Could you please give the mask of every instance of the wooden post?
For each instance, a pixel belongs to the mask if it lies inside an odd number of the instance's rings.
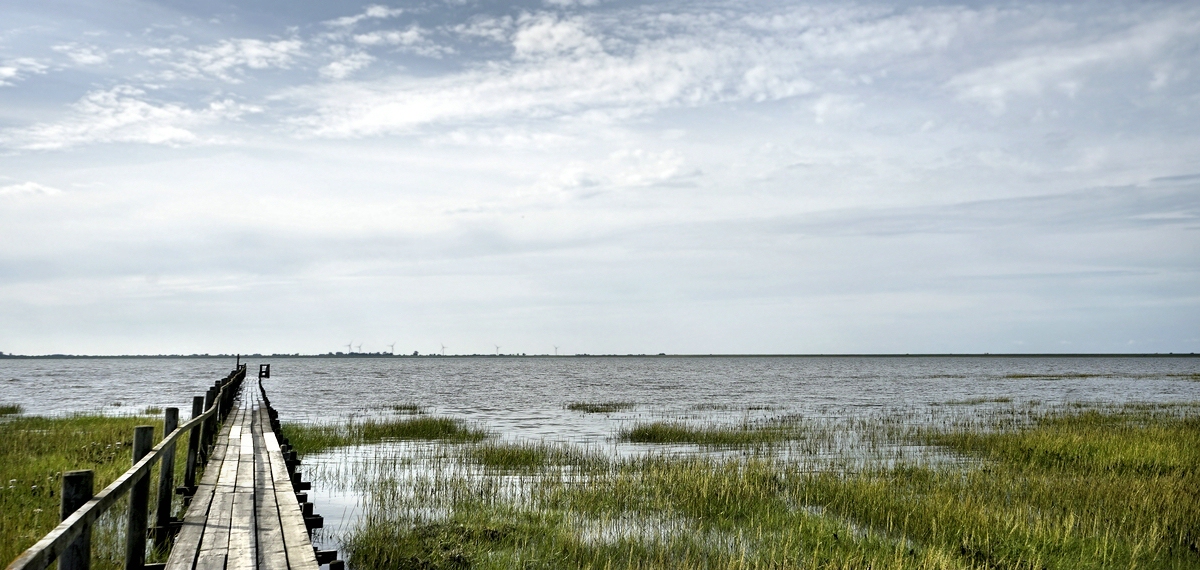
[[[65,472],[62,482],[60,520],[64,520],[93,497],[94,477],[93,470],[80,470]],[[59,557],[59,570],[88,570],[90,566],[91,544],[90,545],[91,531],[90,526],[83,530],[82,534],[69,545]]]
[[[171,444],[163,449],[160,461],[160,474],[155,522],[154,543],[156,548],[161,548],[165,545],[170,534],[171,507],[174,496],[174,482],[173,478],[174,470],[175,445]],[[178,408],[168,407],[164,413],[164,438],[178,428]]]
[[[211,437],[216,420],[215,415],[211,415],[202,422],[203,427],[201,437],[201,449],[205,463],[210,455],[209,450],[209,445]],[[211,387],[206,393],[204,401],[204,411],[209,410],[214,404],[216,393]]]
[[[150,478],[148,471],[135,482],[130,490],[125,563],[125,570],[143,570],[145,559]],[[153,448],[153,426],[137,426],[135,429],[133,447],[133,464],[139,461]]]
[[[195,486],[195,474],[197,466],[197,459],[199,450],[201,425],[198,424],[192,427],[189,437],[187,460],[184,477],[184,487],[188,488],[188,494]],[[204,398],[200,396],[194,396],[192,406],[192,420],[203,413],[204,409]]]

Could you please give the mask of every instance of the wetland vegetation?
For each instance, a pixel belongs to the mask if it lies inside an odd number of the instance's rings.
[[[687,424],[682,421],[633,423],[614,434],[614,440],[653,442],[644,453],[621,457],[576,445],[465,438],[409,443],[391,453],[385,445],[351,459],[323,480],[319,464],[312,473],[318,485],[347,480],[362,493],[362,518],[339,538],[353,568],[597,568],[1196,568],[1200,557],[1200,405],[1042,406],[1035,403],[960,413],[916,424],[895,416],[856,422],[802,422],[796,419],[720,426]],[[679,452],[680,443],[700,446],[696,452]],[[866,455],[845,458],[848,448]]]
[[[0,560],[12,560],[59,524],[60,495],[62,474],[67,471],[89,469],[94,471],[94,491],[98,492],[131,467],[134,426],[151,425],[155,427],[155,442],[163,436],[161,417],[78,414],[59,417],[37,417],[11,416],[0,420],[0,537]],[[124,555],[123,530],[125,508],[120,503],[108,511],[94,528],[92,567],[97,569],[122,568]],[[187,435],[176,446],[177,480],[181,480],[186,457]]]

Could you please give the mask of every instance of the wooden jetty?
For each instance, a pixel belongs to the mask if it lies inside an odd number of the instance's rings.
[[[6,570],[43,570],[58,558],[60,570],[88,570],[90,557],[90,528],[101,513],[127,493],[130,505],[125,570],[316,570],[325,563],[333,570],[345,567],[334,551],[317,551],[310,542],[310,531],[323,525],[323,518],[313,514],[305,492],[311,485],[301,480],[295,452],[280,438],[278,417],[262,388],[261,379],[269,376],[269,366],[260,367],[258,390],[241,390],[247,369],[239,363],[238,368],[193,403],[193,419],[176,428],[178,410],[170,407],[166,412],[165,438],[151,450],[152,427],[146,425],[135,430],[134,467],[93,497],[90,472],[70,472],[63,478],[63,523],[11,563]],[[190,434],[184,485],[175,489],[173,479],[174,441],[185,434]],[[155,525],[148,529],[150,467],[161,458]],[[160,548],[171,546],[167,563],[145,564],[148,536]],[[186,495],[183,520],[169,516],[173,494]],[[204,472],[198,484],[194,480],[195,469],[203,462]]]

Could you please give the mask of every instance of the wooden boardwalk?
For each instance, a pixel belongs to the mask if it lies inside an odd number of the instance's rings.
[[[230,413],[220,432],[213,452],[183,520],[182,525],[165,567],[169,570],[319,569],[318,561],[309,537],[302,508],[298,500],[281,447],[272,428],[268,407],[264,405],[257,390],[247,389],[238,398],[240,403]]]

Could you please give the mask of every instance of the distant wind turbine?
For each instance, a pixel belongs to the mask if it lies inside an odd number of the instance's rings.
[[[494,345],[496,349],[496,354],[499,355],[499,349],[501,348],[500,345]]]
[[[350,344],[349,342],[346,346],[347,346],[347,352],[350,354],[354,353],[353,352],[353,345],[352,340]]]
[[[360,352],[362,351],[362,343],[359,343],[357,346],[357,351]]]
[[[445,356],[446,345],[442,344],[441,345],[441,352],[442,356]]]
[[[559,347],[558,345],[554,345],[555,355],[556,356],[558,355],[558,351]]]
[[[394,355],[394,347],[396,343],[397,342],[392,342],[394,343],[389,344],[389,350],[392,355]]]

